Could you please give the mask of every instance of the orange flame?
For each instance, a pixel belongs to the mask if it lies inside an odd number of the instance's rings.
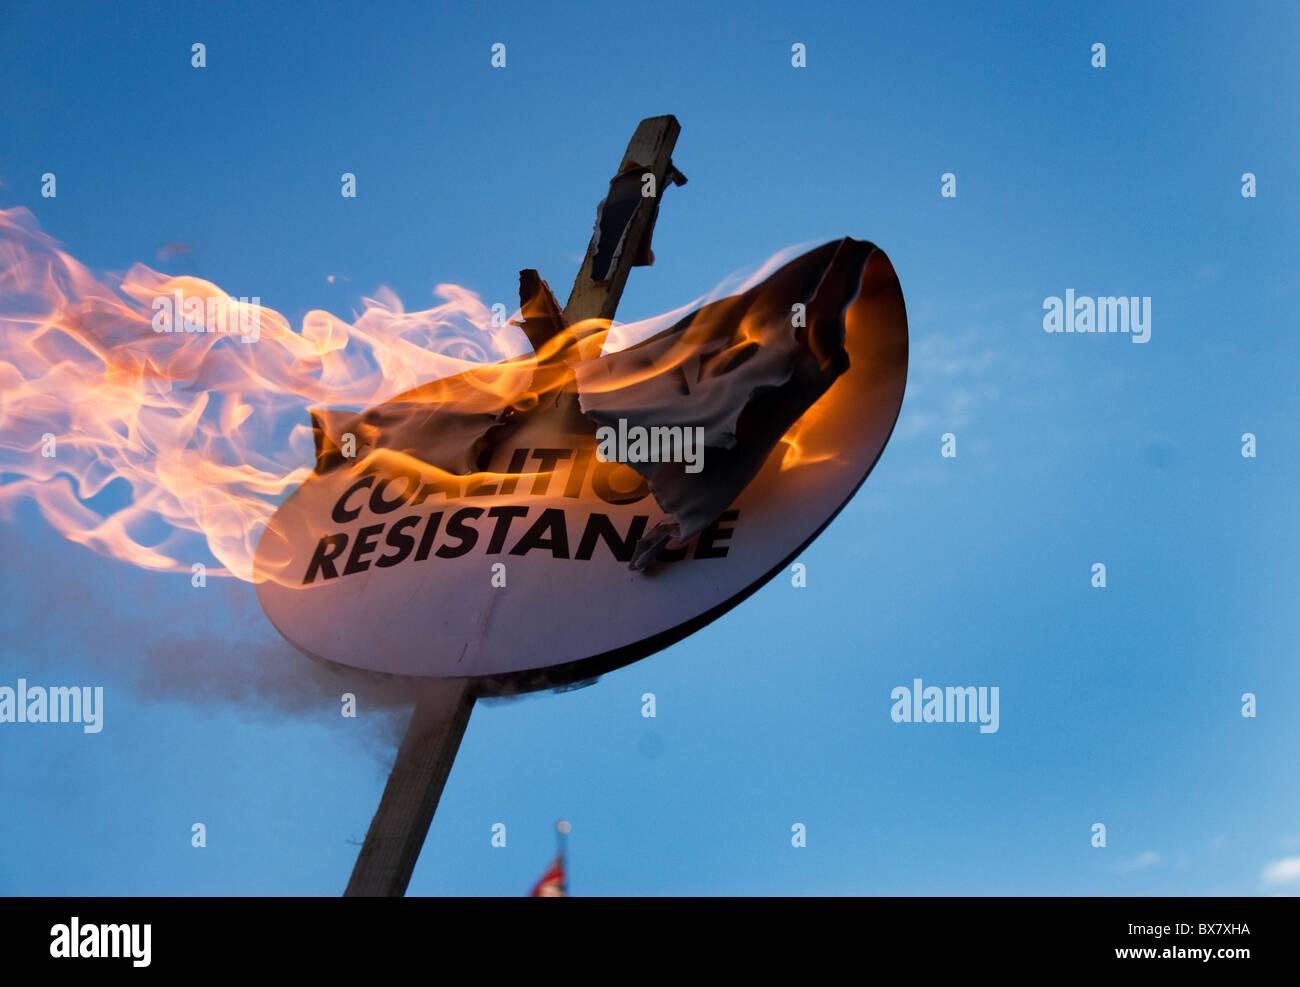
[[[281,496],[311,473],[313,442],[306,409],[317,404],[363,409],[426,381],[450,375],[527,350],[515,329],[493,328],[491,313],[474,293],[451,284],[436,287],[443,304],[410,313],[384,288],[352,324],[319,309],[306,313],[299,333],[275,310],[231,298],[217,286],[196,277],[169,277],[138,263],[123,275],[98,279],[39,229],[26,209],[0,210],[0,476],[0,508],[8,515],[16,501],[29,497],[62,535],[100,552],[155,570],[190,571],[197,545],[187,544],[186,531],[202,537],[220,565],[208,572],[251,580],[256,537]],[[249,327],[258,340],[249,345],[228,331],[156,332],[157,300],[178,293]]]
[[[253,300],[232,298],[216,285],[197,277],[165,275],[138,263],[123,275],[96,276],[39,230],[30,211],[0,209],[0,515],[10,517],[17,502],[30,499],[61,534],[96,551],[156,571],[189,572],[205,548],[217,562],[207,573],[253,581],[253,555],[261,531],[283,496],[311,475],[315,453],[308,412],[314,406],[362,410],[396,397],[470,409],[529,408],[563,381],[561,375],[538,372],[567,352],[590,354],[623,348],[676,322],[693,308],[737,288],[732,284],[656,318],[620,325],[590,319],[555,336],[533,354],[518,328],[493,325],[492,313],[473,291],[446,283],[434,288],[441,304],[410,313],[390,290],[381,288],[351,324],[321,309],[307,312],[297,332],[282,314]],[[645,380],[683,362],[695,351],[690,330],[668,353],[636,373]],[[802,421],[786,435],[783,469],[831,454],[802,448]],[[754,285],[797,252],[794,247],[771,258],[738,288]],[[175,299],[173,331],[160,331],[159,299]],[[732,359],[749,343],[743,340],[716,360]],[[592,387],[623,387],[629,379],[610,379]]]

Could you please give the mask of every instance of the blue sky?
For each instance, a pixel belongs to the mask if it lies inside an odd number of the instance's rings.
[[[1275,894],[1300,888],[1300,792],[1294,424],[1300,417],[1297,244],[1300,74],[1289,46],[1300,17],[1291,4],[770,4],[633,7],[547,4],[322,4],[310,17],[253,4],[9,4],[0,15],[0,206],[22,206],[91,269],[117,271],[156,260],[163,244],[184,241],[201,276],[299,319],[311,308],[346,316],[381,284],[421,308],[441,281],[513,304],[518,269],[536,266],[563,298],[589,238],[595,204],[639,119],[673,112],[683,125],[674,158],[691,183],[666,194],[655,238],[656,266],[633,271],[619,314],[629,321],[674,307],[791,244],[850,236],[876,241],[892,258],[907,300],[912,345],[907,395],[895,434],[867,485],[806,554],[807,588],[779,578],[708,629],[587,689],[477,706],[408,893],[523,895],[547,866],[557,817],[572,819],[570,888],[576,894]],[[67,543],[25,506],[0,528],[0,683],[103,684],[106,727],[93,737],[69,726],[0,725],[0,894],[339,894],[389,769],[394,721],[370,710],[354,721],[291,683],[318,675],[264,621],[249,585],[224,583],[197,599],[186,578],[140,571]],[[1001,729],[892,723],[890,690],[920,677],[928,684],[999,686]],[[1042,301],[1065,292],[1152,297],[1152,339],[1044,334]],[[357,174],[358,198],[339,197],[343,171]],[[40,197],[42,173],[58,174],[58,198]],[[958,458],[940,458],[942,433],[958,435]],[[490,45],[507,44],[507,68],[490,68]],[[1241,457],[1242,432],[1257,434],[1258,458]],[[208,847],[190,847],[191,823],[207,825]],[[194,41],[207,44],[207,68],[189,66]],[[940,197],[942,173],[957,175],[957,198]],[[657,694],[657,718],[640,716],[642,693]],[[1095,561],[1108,565],[1107,589],[1089,583]],[[1242,173],[1257,174],[1258,197],[1240,195]],[[1092,43],[1107,44],[1107,67],[1090,66]],[[507,824],[507,847],[490,847],[493,823]],[[1258,717],[1241,716],[1242,693],[1258,696]],[[793,43],[807,45],[807,68],[790,66]],[[1093,823],[1107,825],[1107,847],[1090,845]],[[794,822],[807,826],[807,847],[790,846]]]

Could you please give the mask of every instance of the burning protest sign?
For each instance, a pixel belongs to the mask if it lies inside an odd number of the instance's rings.
[[[405,675],[487,678],[483,690],[504,691],[589,677],[666,645],[724,613],[792,560],[853,494],[881,453],[901,404],[906,366],[906,332],[901,292],[887,257],[870,243],[844,238],[796,257],[741,294],[710,303],[642,342],[601,355],[606,328],[585,333],[566,324],[543,281],[525,271],[522,313],[537,354],[481,368],[414,390],[359,416],[316,415],[318,463],[315,473],[281,508],[258,546],[259,598],[276,627],[306,651],[331,661]],[[640,433],[642,452],[620,463],[601,449],[635,451],[627,436]],[[341,454],[344,435],[356,436],[355,457]]]
[[[902,292],[888,257],[871,243],[843,238],[772,266],[737,294],[711,301],[647,336],[611,323],[630,266],[652,260],[649,241],[660,203],[653,189],[686,182],[669,158],[679,129],[672,116],[642,121],[602,203],[587,255],[563,312],[536,271],[520,273],[520,322],[533,352],[420,386],[360,415],[313,414],[317,469],[268,523],[256,557],[259,599],[276,628],[308,653],[343,665],[415,677],[419,699],[345,892],[347,896],[403,895],[477,697],[578,683],[664,648],[727,612],[791,562],[849,500],[880,457],[901,407],[906,378],[907,332]],[[630,194],[639,173],[642,198]]]

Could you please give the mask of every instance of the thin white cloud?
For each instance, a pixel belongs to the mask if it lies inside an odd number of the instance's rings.
[[[902,434],[908,437],[937,429],[941,431],[969,424],[978,406],[998,399],[998,389],[987,381],[988,376],[1000,369],[1001,355],[995,347],[986,343],[973,329],[958,333],[932,332],[912,337],[909,358],[909,376],[906,396],[900,419]]]
[[[1300,856],[1294,856],[1271,861],[1265,865],[1261,873],[1261,880],[1266,885],[1279,885],[1300,882]]]
[[[1131,861],[1121,862],[1116,868],[1117,872],[1124,874],[1135,872],[1158,864],[1162,859],[1160,854],[1151,849],[1140,854]]]

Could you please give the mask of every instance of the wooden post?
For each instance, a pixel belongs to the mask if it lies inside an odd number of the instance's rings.
[[[474,679],[426,679],[355,866],[343,896],[400,896],[404,895],[475,702]],[[671,153],[681,127],[672,115],[645,119],[639,124],[616,173],[616,177],[635,164],[655,175],[656,197],[637,204],[622,233],[623,250],[603,281],[593,281],[591,276],[597,252],[597,238],[594,234],[564,313],[569,324],[592,318],[613,319],[630,271],[655,220],[659,197],[667,183],[685,181],[671,167]]]
[[[595,281],[592,276],[597,250],[597,233],[593,236],[564,311],[566,321],[571,325],[587,318],[613,319],[631,268],[653,226],[662,193],[671,181],[685,182],[684,178],[672,168],[671,155],[681,127],[673,115],[666,115],[642,120],[631,140],[615,175],[621,175],[635,165],[654,175],[656,196],[642,200],[626,227],[623,250],[617,265],[605,280]]]
[[[425,683],[397,755],[379,805],[362,846],[344,896],[400,896],[404,895],[474,705],[473,679],[428,679]]]

